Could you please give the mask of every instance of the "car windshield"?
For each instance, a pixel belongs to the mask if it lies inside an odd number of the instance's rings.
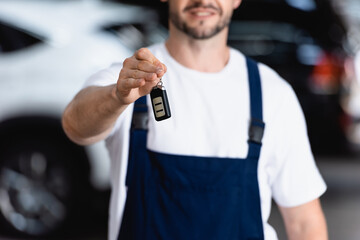
[[[300,0],[244,0],[241,7],[234,11],[233,20],[248,21],[254,21],[259,22],[264,21],[290,24],[299,29],[305,29],[311,36],[319,41],[321,45],[327,48],[332,48],[335,46],[339,46],[344,40],[346,30],[343,23],[328,1]],[[313,6],[310,12],[310,2],[309,7],[301,6],[296,2],[308,2],[308,1],[312,2],[311,6]]]
[[[286,0],[287,3],[292,6],[299,9],[306,11],[311,11],[316,9],[316,5],[314,1],[312,0]]]
[[[276,63],[282,62],[285,63],[289,61],[288,57],[297,55],[297,48],[305,44],[310,46],[316,44],[316,40],[310,36],[310,34],[303,29],[297,28],[291,24],[275,22],[259,22],[237,21],[233,21],[230,26],[228,44],[233,47],[238,49],[244,53],[244,54],[252,57],[271,58],[271,62]]]
[[[145,46],[148,46],[158,42],[164,41],[166,37],[166,31],[160,27],[154,24],[154,23],[150,21],[147,23],[125,23],[113,24],[106,26],[104,26],[101,30],[115,35],[124,45],[131,49],[135,50]]]
[[[315,1],[313,0],[261,0],[264,2],[281,3],[285,3],[295,8],[305,11],[311,11],[315,10],[317,5]]]
[[[3,53],[9,53],[24,49],[39,43],[42,43],[43,41],[41,38],[21,30],[15,27],[13,27],[3,22],[0,22],[0,52]]]

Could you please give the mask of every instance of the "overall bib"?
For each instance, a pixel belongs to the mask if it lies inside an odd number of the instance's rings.
[[[126,179],[126,184],[128,188],[124,212],[118,239],[124,240],[264,240],[257,172],[258,163],[261,147],[261,141],[265,125],[262,119],[262,99],[260,79],[257,63],[247,58],[247,64],[249,76],[251,115],[248,143],[249,147],[247,159],[184,156],[158,153],[146,149],[147,123],[145,116],[147,116],[146,97],[140,98],[135,105],[131,130],[129,160]]]

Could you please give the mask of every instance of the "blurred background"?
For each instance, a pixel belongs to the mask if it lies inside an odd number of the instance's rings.
[[[137,49],[167,39],[167,5],[155,0],[102,1],[98,0],[0,0],[0,239],[106,239],[108,203],[110,190],[109,177],[110,164],[103,142],[87,147],[79,147],[68,140],[61,129],[60,120],[61,114],[66,105],[81,87],[87,77],[115,61],[120,61],[129,56]],[[360,0],[243,0],[242,6],[234,12],[229,34],[229,45],[240,50],[245,54],[272,67],[292,85],[299,99],[305,114],[309,136],[317,164],[328,185],[328,192],[321,198],[328,224],[330,239],[360,240],[360,14]],[[279,239],[286,239],[283,224],[276,206],[274,206],[270,221],[278,229]]]

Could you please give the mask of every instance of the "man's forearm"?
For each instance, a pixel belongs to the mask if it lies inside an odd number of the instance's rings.
[[[288,235],[288,239],[291,240],[305,240],[303,239],[310,240],[327,240],[328,238],[326,225],[324,220],[319,222],[314,223],[316,224],[305,224],[301,226],[300,225],[296,227],[290,228],[287,229]]]
[[[82,145],[92,144],[105,138],[109,133],[120,114],[125,110],[127,106],[135,101],[140,97],[150,93],[154,86],[156,86],[166,71],[166,66],[159,61],[148,49],[142,48],[137,51],[129,58],[125,59],[116,84],[104,87],[89,87],[79,92],[66,108],[63,115],[62,122],[65,132],[72,141]]]
[[[63,115],[62,122],[64,130],[68,137],[73,141],[81,145],[86,145],[94,143],[103,139],[108,135],[120,114],[126,109],[127,105],[122,105],[116,95],[116,88],[115,84],[110,86],[102,87],[88,87],[79,92],[66,108]]]
[[[283,217],[289,240],[327,240],[328,238],[326,222],[320,203],[319,198],[310,202],[297,207],[288,208],[280,207],[281,212]]]

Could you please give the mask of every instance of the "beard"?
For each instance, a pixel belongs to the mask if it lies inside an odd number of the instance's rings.
[[[197,40],[201,40],[208,39],[216,35],[229,25],[231,20],[231,14],[223,16],[223,12],[220,10],[218,10],[219,14],[221,18],[215,26],[211,28],[205,29],[201,29],[201,27],[205,24],[204,21],[200,21],[198,26],[192,27],[190,27],[187,23],[183,21],[177,13],[170,11],[169,16],[170,21],[171,21],[176,28],[192,38]],[[184,11],[191,9],[193,7],[199,7],[199,5],[195,5],[187,8]],[[213,9],[215,7],[209,6]]]

